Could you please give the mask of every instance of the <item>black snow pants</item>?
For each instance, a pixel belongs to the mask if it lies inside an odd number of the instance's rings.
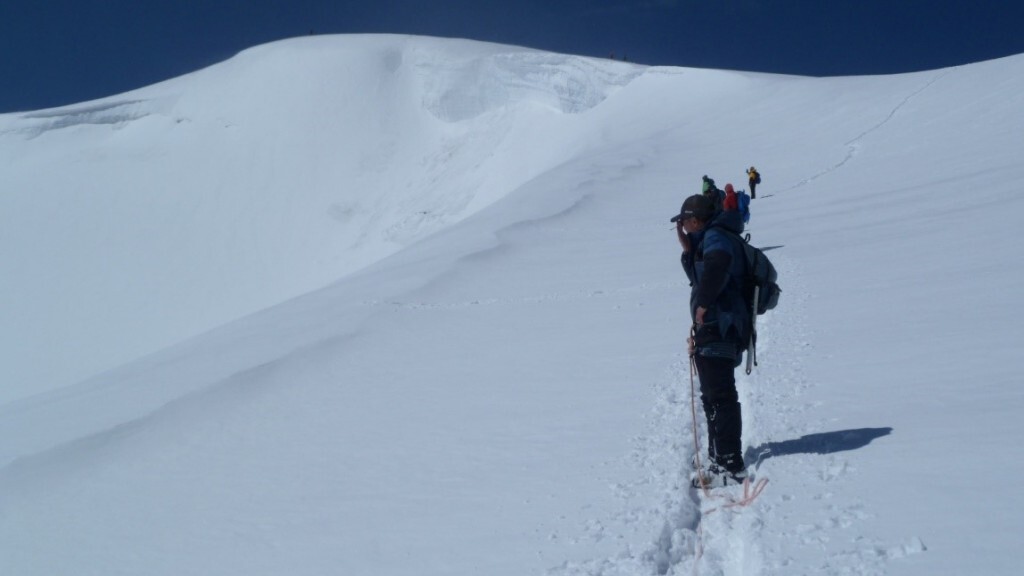
[[[698,353],[694,358],[700,382],[701,398],[707,422],[709,456],[719,465],[732,472],[737,472],[745,468],[742,455],[742,426],[741,407],[737,394],[734,371],[736,365],[733,360],[723,358],[702,356]]]

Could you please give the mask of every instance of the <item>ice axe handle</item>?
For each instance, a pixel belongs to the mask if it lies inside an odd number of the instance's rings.
[[[753,300],[751,311],[751,332],[748,343],[745,371],[748,376],[752,373],[752,369],[755,364],[756,346],[756,323],[759,292],[759,286],[754,285]]]

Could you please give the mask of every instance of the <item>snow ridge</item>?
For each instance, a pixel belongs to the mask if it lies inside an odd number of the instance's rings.
[[[473,119],[486,113],[526,102],[545,105],[565,114],[580,114],[597,106],[612,93],[643,73],[644,68],[630,65],[610,66],[606,63],[586,58],[544,53],[525,52],[517,54],[499,54],[469,63],[463,63],[453,66],[447,58],[441,62],[421,62],[416,65],[425,85],[426,98],[423,106],[437,117],[447,122],[457,122]]]

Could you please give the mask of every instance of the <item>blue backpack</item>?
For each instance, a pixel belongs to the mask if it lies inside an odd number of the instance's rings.
[[[738,209],[741,214],[743,223],[748,224],[750,217],[750,212],[749,207],[751,199],[749,195],[744,191],[739,191],[736,193],[737,199]]]

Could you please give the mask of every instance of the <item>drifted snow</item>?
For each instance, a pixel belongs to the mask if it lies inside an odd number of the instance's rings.
[[[1015,258],[1024,59],[1016,57],[951,69],[895,76],[818,79],[677,68],[651,68],[474,42],[390,36],[302,38],[258,47],[203,71],[111,98],[50,110],[0,116],[0,196],[3,402],[0,406],[0,572],[20,575],[83,574],[856,574],[1015,573],[1023,503],[1012,487],[1024,396],[1012,371],[1022,314],[1014,299],[1024,288]],[[685,487],[693,445],[688,367],[684,354],[687,291],[669,218],[705,174],[740,187],[751,163],[765,176],[754,203],[751,233],[780,269],[783,300],[762,322],[758,370],[740,380],[749,462],[769,487],[750,508],[720,511]]]

